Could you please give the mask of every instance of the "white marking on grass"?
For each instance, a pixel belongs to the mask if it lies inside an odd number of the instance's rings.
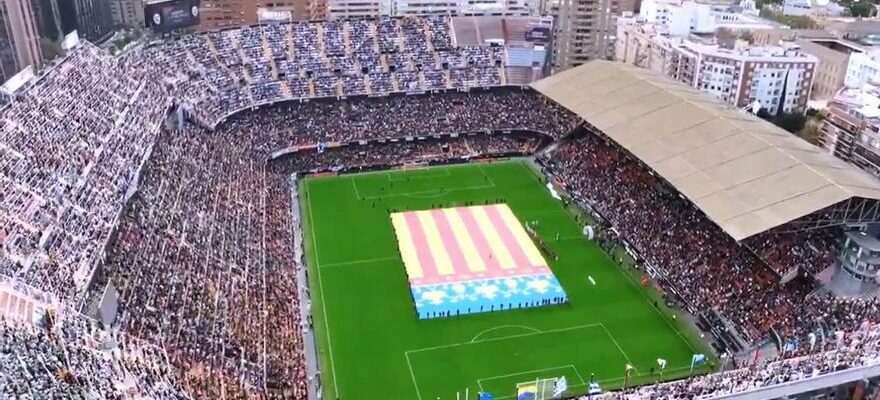
[[[483,165],[478,163],[477,166],[481,173],[488,181],[494,187],[496,186],[494,182],[488,174],[484,172]]]
[[[320,269],[343,266],[348,266],[352,265],[372,263],[382,261],[389,261],[398,260],[399,258],[395,256],[388,256],[390,257],[385,257],[369,259],[360,260],[334,263],[330,263],[319,266]]]
[[[321,292],[321,306],[324,316],[324,323],[326,330],[328,351],[333,380],[333,386],[335,394],[339,397],[339,389],[337,385],[337,380],[333,357],[332,342],[330,332],[330,325],[327,313],[327,308],[324,296],[324,289],[320,271],[321,267],[320,266],[317,242],[317,234],[315,220],[312,213],[313,208],[311,203],[312,193],[307,190],[307,202],[309,209],[309,215],[311,231],[317,275]]]
[[[596,283],[593,277],[592,276],[588,276],[588,280],[594,285],[596,285]]]
[[[362,198],[359,192],[354,176],[351,176],[351,179],[352,185],[354,189],[356,197],[358,200],[362,199]]]
[[[410,361],[408,352],[405,352],[405,355],[410,373],[412,381],[416,390],[419,400],[423,399],[422,398],[420,392],[411,363]]]
[[[496,330],[507,328],[521,328],[526,330],[530,330],[535,333],[541,333],[541,331],[535,328],[523,325],[503,325],[489,328],[478,333],[470,342],[473,343],[477,341],[480,336],[489,332]]]
[[[442,189],[438,188],[434,189],[408,192],[398,192],[390,194],[371,196],[366,196],[362,199],[373,200],[382,198],[399,197],[438,197],[454,191],[485,189],[496,187],[493,185],[473,185],[475,186],[454,187],[447,189]]]
[[[625,280],[631,284],[641,295],[646,300],[650,307],[654,309],[666,323],[690,349],[694,354],[699,352],[692,344],[690,340],[686,339],[679,329],[671,323],[667,317],[659,308],[654,306],[651,298],[645,293],[645,289],[635,283],[633,279],[613,257],[603,250],[602,253],[617,266],[617,269],[620,274],[624,275]]]
[[[541,334],[562,332],[593,327],[600,327],[603,325],[599,323],[594,323],[592,324],[587,324],[563,328],[527,333],[487,339],[477,342],[465,342],[442,345],[409,350],[405,353],[414,353],[439,349],[456,347],[475,344],[491,342],[515,338],[532,336]]]
[[[618,349],[630,365],[634,365],[630,359],[626,353],[611,333],[605,326],[605,325],[600,323],[599,325],[603,328],[608,336],[613,342]]]
[[[478,379],[478,385],[481,391],[485,391],[482,382],[528,374],[532,373],[565,369],[570,368],[575,373],[574,377],[576,377],[581,383],[574,383],[567,385],[570,387],[575,387],[586,386],[587,384],[583,379],[576,367],[572,364],[553,367],[535,370],[525,371],[504,375],[495,376],[486,378]],[[511,398],[516,398],[516,394],[511,396],[495,397],[495,399],[501,400]],[[546,380],[551,378],[542,378]],[[523,383],[528,381],[520,382]]]

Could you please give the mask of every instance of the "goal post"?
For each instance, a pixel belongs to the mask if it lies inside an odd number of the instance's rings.
[[[518,383],[516,386],[516,400],[549,400],[554,399],[554,389],[556,386],[557,378],[549,378],[545,379],[538,379],[526,382]]]

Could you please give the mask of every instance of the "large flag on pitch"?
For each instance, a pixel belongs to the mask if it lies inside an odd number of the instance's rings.
[[[494,400],[494,396],[487,392],[479,392],[478,395],[478,400]]]

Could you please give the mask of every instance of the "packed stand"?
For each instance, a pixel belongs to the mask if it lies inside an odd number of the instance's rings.
[[[307,391],[296,270],[303,267],[293,248],[291,230],[299,226],[291,221],[287,176],[292,172],[431,161],[533,151],[543,141],[562,136],[576,125],[575,119],[558,118],[559,110],[531,91],[501,90],[475,92],[351,99],[347,101],[282,104],[236,115],[213,133],[191,124],[182,130],[162,133],[140,181],[140,188],[121,221],[117,235],[102,271],[117,286],[122,310],[118,323],[121,330],[148,343],[162,343],[184,386],[194,398],[219,398],[221,389],[227,398],[303,398]],[[315,146],[319,143],[333,143],[323,152],[301,151],[281,162],[266,163],[273,151],[292,146]],[[472,135],[383,144],[377,140],[420,133],[435,134],[463,133],[473,131]],[[525,135],[501,130],[538,130],[545,135]]]
[[[849,368],[880,364],[880,329],[876,326],[868,326],[850,333],[838,333],[828,339],[828,343],[823,343],[827,351],[818,351],[814,354],[774,361],[764,364],[753,364],[732,370],[656,385],[649,385],[622,392],[617,392],[599,396],[589,396],[595,400],[660,399],[674,400],[681,399],[707,399],[772,386],[823,375]],[[583,400],[589,398],[585,396],[578,399]]]
[[[249,26],[186,36],[161,42],[132,52],[127,56],[133,62],[150,66],[166,85],[172,88],[179,102],[190,104],[192,116],[204,126],[213,127],[229,114],[251,106],[298,98],[385,94],[395,92],[421,92],[429,90],[498,86],[503,84],[501,71],[504,49],[498,46],[457,46],[452,42],[451,21],[448,16],[413,17],[302,22]]]
[[[749,247],[777,273],[782,276],[791,271],[811,273],[815,275],[834,265],[842,250],[843,229],[836,227],[797,231],[787,224],[782,226],[748,239],[744,243]]]
[[[665,289],[676,293],[694,311],[715,308],[742,330],[748,342],[755,343],[770,336],[772,327],[786,343],[797,341],[804,344],[810,333],[829,329],[853,332],[865,321],[880,322],[880,302],[876,298],[846,299],[813,293],[815,287],[802,279],[782,286],[778,276],[770,271],[749,248],[738,244],[671,188],[605,138],[593,133],[588,133],[564,144],[544,160],[550,170],[578,202],[588,204],[614,227],[622,239],[636,248],[647,264],[660,271],[668,285]]]
[[[68,400],[97,400],[151,398],[167,400],[188,399],[158,348],[148,345],[129,343],[111,350],[102,349],[103,341],[95,332],[94,322],[81,315],[64,312],[60,320],[43,327],[0,320],[0,399],[30,398]]]
[[[223,130],[238,130],[260,136],[264,147],[276,149],[292,146],[306,146],[332,142],[352,142],[383,138],[398,138],[496,130],[513,130],[524,129],[543,133],[552,138],[558,138],[573,130],[578,124],[577,118],[530,90],[499,88],[490,91],[452,92],[414,96],[389,96],[377,98],[353,98],[346,101],[315,101],[304,103],[285,103],[262,109],[257,113],[238,114],[223,124]]]
[[[148,155],[168,103],[164,92],[159,88],[144,84],[141,76],[118,67],[117,61],[96,47],[85,42],[51,67],[49,72],[0,111],[0,184],[4,189],[0,195],[0,269],[0,275],[13,278],[66,299],[82,290],[110,237],[116,219],[123,208],[125,195],[131,187]]]
[[[487,135],[446,137],[421,141],[405,142],[372,143],[365,145],[349,145],[344,147],[332,148],[319,152],[314,149],[298,152],[289,157],[285,157],[282,163],[287,171],[309,172],[313,173],[330,171],[335,172],[377,168],[386,168],[398,165],[437,162],[446,162],[450,160],[464,160],[481,157],[525,155],[531,154],[540,146],[541,140],[532,136]]]

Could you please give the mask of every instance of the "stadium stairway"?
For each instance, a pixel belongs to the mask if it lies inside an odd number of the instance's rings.
[[[400,91],[399,87],[400,87],[396,77],[396,74],[392,74],[391,77],[391,83],[394,91],[398,92]]]
[[[317,43],[321,54],[323,58],[327,61],[325,42],[325,37],[323,28],[323,24],[313,24],[316,28],[317,36]]]
[[[232,46],[238,54],[241,60],[246,60],[255,61],[250,59],[244,51],[239,40],[238,36],[233,34],[229,34],[228,39]]]
[[[294,38],[293,33],[292,24],[287,24],[286,27],[287,54],[288,58],[292,60],[295,59],[293,50],[294,48]]]
[[[422,71],[417,71],[420,89],[421,88],[425,88],[427,87],[426,80]]]
[[[351,27],[349,21],[343,21],[342,31],[343,41],[343,48],[344,54],[348,57],[352,57],[351,42],[350,33]]]
[[[532,74],[531,68],[519,67],[508,67],[504,68],[504,72],[502,75],[503,79],[506,79],[506,84],[526,84],[530,82],[530,78]]]
[[[379,43],[378,35],[378,31],[377,24],[373,23],[374,24],[368,24],[368,28],[372,36],[373,40],[372,40],[375,53],[377,54],[381,54]],[[387,64],[384,60],[384,57],[382,57],[384,70],[388,71],[387,70]]]
[[[429,52],[437,54],[435,52],[435,50],[432,40],[433,34],[432,34],[426,21],[425,20],[421,20],[422,28],[423,31],[426,39],[426,45]]]
[[[267,37],[265,36],[265,32],[261,32],[261,45],[263,53],[263,57],[269,61],[270,70],[274,81],[279,79],[278,71]]]

